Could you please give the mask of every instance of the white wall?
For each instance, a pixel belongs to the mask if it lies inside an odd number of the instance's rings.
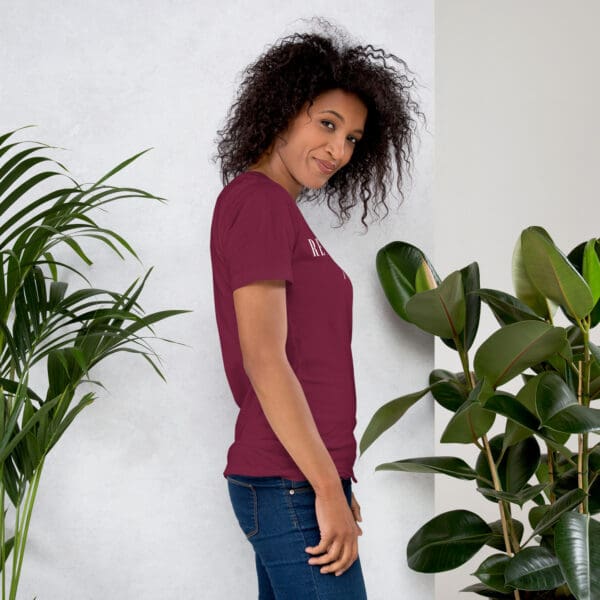
[[[562,249],[568,253],[578,242],[597,236],[600,213],[596,177],[600,155],[600,86],[596,77],[600,44],[597,34],[600,6],[594,1],[563,2],[555,0],[485,2],[473,0],[436,1],[436,82],[435,237],[435,266],[444,275],[477,259],[481,268],[482,286],[513,292],[511,277],[511,254],[519,234],[527,225],[543,225]],[[496,505],[478,498],[474,483],[439,477],[436,481],[436,514],[461,507],[476,511],[490,521],[499,519]],[[456,600],[479,596],[461,593],[457,591],[478,580],[469,575],[493,550],[481,551],[461,569],[436,576],[437,599]],[[461,369],[454,352],[436,344],[436,365],[456,371]],[[473,465],[475,454],[469,447],[453,444],[436,445],[436,454],[463,456]],[[486,306],[475,349],[497,326]],[[440,437],[450,413],[436,406],[436,441]],[[520,517],[526,523],[526,511]]]
[[[142,187],[169,199],[169,205],[135,200],[109,206],[109,213],[96,215],[100,223],[125,235],[145,262],[124,262],[97,245],[85,242],[96,262],[90,271],[68,251],[60,254],[90,275],[94,285],[120,290],[155,265],[140,302],[147,312],[165,308],[186,308],[194,311],[159,324],[157,334],[189,346],[154,342],[168,381],[165,385],[144,361],[122,352],[98,367],[92,375],[108,389],[94,388],[99,400],[85,410],[47,460],[32,521],[21,592],[23,598],[78,600],[174,600],[189,597],[213,600],[256,597],[252,551],[235,522],[222,472],[237,413],[223,373],[213,307],[208,240],[213,203],[221,187],[216,167],[210,161],[215,133],[231,100],[238,73],[271,42],[296,28],[296,19],[317,14],[333,18],[364,42],[380,45],[404,58],[421,79],[420,99],[430,124],[417,148],[415,180],[402,207],[363,237],[358,217],[342,231],[329,228],[336,221],[326,207],[302,207],[312,228],[353,280],[355,296],[353,349],[359,402],[357,440],[378,406],[421,385],[432,364],[432,340],[399,322],[383,297],[374,270],[375,251],[393,239],[404,239],[432,251],[433,75],[433,1],[379,0],[368,5],[307,0],[301,6],[268,0],[244,2],[157,1],[49,2],[26,0],[3,4],[0,25],[0,131],[32,123],[38,126],[16,134],[18,139],[35,139],[68,149],[51,152],[82,182],[92,182],[134,152],[154,148],[111,182]],[[426,400],[358,461],[356,493],[364,518],[360,549],[370,600],[388,600],[409,591],[413,600],[429,600],[433,593],[433,577],[412,572],[406,567],[405,546],[416,524],[433,515],[433,479],[373,472],[377,463],[433,452],[433,408]],[[62,272],[72,286],[81,287],[80,280]]]

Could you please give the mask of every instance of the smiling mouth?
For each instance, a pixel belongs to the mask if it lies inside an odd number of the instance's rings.
[[[335,164],[331,163],[317,159],[315,159],[319,168],[319,169],[322,173],[330,175],[331,174],[335,171]]]

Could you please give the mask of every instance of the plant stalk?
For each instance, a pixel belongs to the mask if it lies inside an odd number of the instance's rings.
[[[589,408],[590,402],[590,388],[591,360],[589,344],[590,318],[589,316],[583,321],[584,361],[583,366],[579,363],[578,402],[584,406]],[[586,494],[580,506],[580,512],[584,514],[589,514],[589,454],[588,443],[589,433],[584,433],[579,435],[579,441],[578,478],[580,478],[580,487]]]
[[[515,536],[507,520],[505,503],[502,499],[498,501],[504,541],[508,556],[513,556],[511,541],[511,533],[514,540]],[[464,350],[463,346],[456,335],[454,339],[461,362],[469,391],[473,390],[475,386],[475,382],[469,366],[468,352]],[[501,492],[502,488],[489,442],[485,433],[481,438],[488,462],[495,490]],[[520,600],[519,590],[515,588],[514,593],[515,600]],[[474,435],[474,442],[480,449],[481,447]]]
[[[555,504],[556,498],[553,487],[555,480],[555,476],[554,467],[555,457],[554,452],[550,445],[546,444],[547,452],[548,476],[548,480],[550,484],[549,499],[551,504]]]
[[[15,529],[15,542],[13,560],[13,571],[11,574],[11,584],[9,600],[16,600],[16,596],[22,567],[31,517],[44,464],[45,456],[42,456],[39,464],[35,470],[32,479],[29,483],[24,503],[24,509],[22,515],[18,514]],[[18,536],[19,540],[18,551],[16,541]]]

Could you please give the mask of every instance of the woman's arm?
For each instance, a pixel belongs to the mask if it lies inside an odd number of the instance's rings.
[[[266,418],[277,437],[316,491],[316,510],[321,532],[321,543],[316,548],[318,554],[330,549],[325,556],[311,559],[311,563],[319,564],[331,563],[320,571],[342,573],[352,564],[358,555],[357,537],[361,532],[347,503],[336,467],[319,433],[300,383],[289,363],[285,350],[287,335],[287,321],[285,280],[264,280],[235,289],[233,296],[244,368],[256,393]]]

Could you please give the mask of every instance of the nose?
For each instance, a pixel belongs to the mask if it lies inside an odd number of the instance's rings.
[[[334,161],[339,162],[343,162],[345,157],[346,144],[344,136],[331,136],[328,141],[327,150],[331,156]]]

